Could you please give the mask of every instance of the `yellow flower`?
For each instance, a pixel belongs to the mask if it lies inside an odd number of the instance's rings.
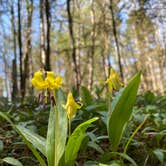
[[[58,76],[56,78],[54,72],[50,71],[47,71],[47,76],[45,80],[46,84],[48,85],[48,89],[52,90],[55,89],[59,89],[61,87],[62,81],[62,77]]]
[[[118,90],[122,85],[123,87],[123,84],[120,80],[119,76],[113,68],[111,68],[109,78],[107,78],[106,82],[104,82],[108,84],[109,91],[112,95],[113,88],[115,90]]]
[[[43,73],[40,71],[36,71],[38,72],[35,72],[34,76],[31,81],[32,85],[37,89],[40,90],[47,89],[47,85],[44,79],[43,78]]]
[[[70,119],[74,117],[78,108],[79,110],[81,108],[83,104],[81,103],[77,104],[79,103],[76,103],[73,97],[72,93],[69,93],[67,98],[67,102],[66,105],[63,105],[64,108],[67,112],[68,119]]]
[[[62,83],[62,77],[58,76],[56,77],[54,73],[55,72],[49,71],[46,72],[46,77],[44,80],[42,71],[38,71],[36,72],[35,72],[34,76],[31,81],[33,86],[37,89],[42,90],[47,90],[45,89],[52,90],[56,90],[60,88]]]

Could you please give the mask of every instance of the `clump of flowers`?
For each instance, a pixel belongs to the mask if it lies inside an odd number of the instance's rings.
[[[52,71],[48,71],[44,72],[40,71],[36,71],[38,72],[35,72],[33,77],[31,81],[32,84],[36,89],[41,91],[41,89],[43,93],[43,90],[45,94],[44,95],[44,103],[48,102],[47,101],[47,96],[51,97],[51,98],[54,104],[55,102],[54,95],[54,91],[59,89],[61,87],[62,83],[62,77],[60,76],[55,76],[55,73]],[[40,95],[39,93],[39,99],[38,99],[40,102]]]
[[[33,86],[37,89],[40,90],[56,90],[60,88],[62,84],[62,77],[60,76],[55,76],[55,73],[52,71],[46,71],[44,76],[44,73],[42,71],[39,71],[35,72],[34,76],[31,81]]]

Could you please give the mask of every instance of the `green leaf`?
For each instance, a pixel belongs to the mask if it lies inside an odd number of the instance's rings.
[[[89,125],[93,122],[99,119],[95,117],[96,118],[93,118],[79,125],[73,132],[71,136],[70,136],[66,146],[65,157],[65,162],[67,166],[72,166],[74,161],[77,156],[78,151],[79,151],[82,140],[85,132]]]
[[[6,157],[2,159],[2,161],[14,166],[23,166],[21,162],[18,160],[12,157]]]
[[[41,166],[46,166],[46,163],[45,162],[38,152],[26,138],[18,129],[15,125],[10,119],[9,117],[8,119],[8,115],[2,112],[0,112],[0,116],[5,119],[8,123],[10,123],[13,128],[21,137],[28,147],[32,152],[36,158],[39,162]]]
[[[123,166],[121,164],[117,163],[113,162],[115,163],[109,164],[105,164],[99,163],[99,166]]]
[[[26,128],[19,125],[16,126],[18,130],[22,133],[23,136],[24,134],[24,138],[25,136],[27,140],[32,143],[34,147],[40,151],[45,157],[46,155],[45,151],[46,147],[46,139],[43,137],[35,133],[28,129],[26,129]]]
[[[3,151],[4,145],[3,141],[0,140],[0,153]]]
[[[58,131],[56,140],[55,138],[55,143],[57,147],[57,152],[56,150],[57,156],[57,157],[58,163],[63,154],[65,150],[66,140],[67,138],[68,124],[67,116],[66,111],[62,106],[66,101],[63,93],[60,89],[58,92],[57,90],[57,96],[56,100],[57,100],[58,118]]]
[[[102,154],[105,152],[103,150],[99,145],[92,141],[91,140],[88,144],[88,146],[94,149],[98,152]]]
[[[161,163],[162,165],[164,162],[164,154],[162,149],[155,149],[153,152],[157,158]]]
[[[121,159],[122,161],[122,158],[128,161],[133,165],[131,166],[137,166],[136,162],[129,156],[126,154],[115,152],[108,152],[104,154],[104,158],[102,160],[104,159],[106,161],[99,161],[102,162],[106,162],[111,161],[111,157],[113,159],[117,158],[118,155],[120,158],[119,162]]]
[[[80,95],[84,105],[91,105],[93,102],[93,98],[90,92],[86,87],[82,86],[80,91]]]
[[[48,165],[49,166],[54,166],[54,155],[55,141],[54,142],[55,138],[55,120],[54,109],[55,108],[51,107],[50,112],[48,124],[47,134],[46,147],[46,154]]]
[[[117,163],[113,163],[108,166],[123,166],[121,164]]]
[[[94,103],[96,104],[88,105],[89,106],[85,107],[85,110],[89,111],[98,110],[105,110],[106,108],[106,104],[104,103]]]
[[[125,126],[129,119],[132,113],[132,109],[135,102],[136,97],[140,81],[140,72],[139,72],[130,80],[128,84],[119,94],[115,99],[114,97],[114,101],[112,105],[112,111],[111,115],[108,120],[108,124],[107,128],[109,136],[111,150],[113,151],[117,151],[118,146],[122,136]]]
[[[93,161],[87,161],[82,165],[85,166],[98,166],[97,162]]]
[[[56,106],[51,108],[50,113],[48,126],[47,135],[47,140],[46,153],[48,164],[50,166],[58,166],[58,164],[64,152],[65,148],[66,141],[67,135],[67,119],[66,112],[62,106],[65,102],[65,99],[62,91],[60,90],[59,89],[56,93]]]

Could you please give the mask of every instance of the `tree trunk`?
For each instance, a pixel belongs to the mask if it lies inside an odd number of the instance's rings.
[[[69,33],[71,41],[72,52],[73,68],[75,75],[75,86],[78,90],[80,86],[79,75],[77,65],[76,54],[76,50],[75,41],[73,27],[73,21],[71,11],[71,0],[67,0],[67,9],[68,19]]]
[[[49,71],[51,70],[50,59],[50,51],[51,53],[50,48],[50,28],[51,30],[50,25],[51,27],[50,20],[50,7],[49,0],[45,0],[45,7],[46,21],[46,57],[45,61],[46,59],[45,64],[45,70]]]
[[[26,2],[26,3],[28,15],[27,18],[27,23],[26,38],[25,50],[24,55],[25,53],[24,64],[23,79],[24,80],[23,83],[23,88],[24,90],[22,94],[23,94],[23,98],[26,94],[26,91],[29,86],[28,86],[30,71],[30,66],[29,61],[31,53],[31,28],[32,22],[33,6],[33,0],[29,0],[31,1],[29,3],[28,0]]]
[[[92,26],[91,37],[91,51],[89,55],[89,74],[88,83],[88,87],[91,91],[92,89],[93,84],[94,70],[94,61],[95,45],[95,28],[96,30],[95,23],[95,12],[94,5],[94,1],[92,0],[91,13],[91,22]]]
[[[14,58],[12,62],[12,69],[13,67],[12,74],[12,100],[16,99],[14,98],[17,97],[18,93],[18,89],[17,78],[17,59],[16,44],[16,35],[15,20],[14,11],[13,2],[11,5],[11,21],[12,27],[13,43],[13,48]]]
[[[10,79],[9,74],[9,66],[7,60],[6,53],[6,49],[2,56],[4,62],[4,66],[5,78],[5,86],[7,98],[10,102],[11,100],[11,95],[10,82],[9,77]]]
[[[44,0],[40,0],[40,58],[41,68],[45,68],[46,56],[45,41],[45,36],[44,21],[44,13],[43,15],[44,9],[43,11],[44,5]]]
[[[20,65],[19,63],[20,77],[20,90],[22,98],[24,97],[24,82],[23,77],[22,60],[23,55],[22,52],[22,35],[21,30],[22,32],[21,19],[21,1],[19,0],[17,2],[18,16],[18,39],[19,53],[19,57]]]
[[[102,43],[102,62],[104,70],[104,76],[105,80],[108,78],[111,66],[110,61],[110,42],[108,29],[107,24],[106,11],[107,5],[107,1],[105,0],[104,4],[103,5],[102,13],[103,25]]]
[[[123,72],[121,59],[120,50],[118,38],[117,33],[116,23],[114,15],[114,10],[113,6],[114,8],[113,2],[114,1],[110,0],[110,8],[112,19],[112,25],[114,38],[116,47],[117,55],[118,59],[118,63],[120,72],[120,75],[123,81]]]
[[[77,46],[76,51],[76,56],[77,54],[76,58],[77,66],[78,76],[79,84],[81,87],[82,79],[82,75],[81,70],[82,72],[81,67],[82,66],[81,63],[82,65],[81,58],[81,50],[82,50],[81,48],[82,42],[81,38],[82,36],[81,32],[82,28],[81,29],[82,25],[81,23],[77,23],[77,26],[76,24],[74,28],[74,25],[73,28],[77,30],[74,30],[78,33],[77,34],[75,38],[77,38],[75,45]],[[77,12],[78,13],[77,16],[79,21],[81,18],[81,8],[79,0],[75,0],[74,3],[75,3],[74,6],[76,6]]]

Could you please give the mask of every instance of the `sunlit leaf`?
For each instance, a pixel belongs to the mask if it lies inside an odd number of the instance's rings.
[[[7,158],[3,158],[2,161],[11,165],[16,166],[23,166],[23,164],[18,160],[12,157],[5,157]]]
[[[45,155],[46,143],[46,139],[43,137],[35,133],[28,129],[26,129],[26,128],[19,125],[16,126],[19,131],[24,135],[24,138],[25,136],[27,140],[32,143],[34,147],[40,151],[45,157],[46,153]]]
[[[36,158],[39,162],[41,166],[46,166],[46,163],[45,162],[38,152],[34,147],[27,139],[18,129],[15,124],[11,121],[7,114],[6,114],[2,112],[0,112],[0,116],[5,119],[8,123],[10,123],[13,128],[21,137],[28,147],[32,152]]]
[[[72,134],[69,138],[66,148],[65,155],[65,161],[67,166],[72,166],[74,161],[77,156],[78,150],[79,152],[80,147],[84,134],[86,130],[90,124],[98,119],[99,118],[93,118],[81,124],[74,130]]]
[[[48,124],[47,139],[46,153],[48,164],[50,166],[57,166],[64,152],[65,148],[66,141],[67,135],[67,118],[66,113],[63,107],[61,105],[65,103],[65,99],[63,94],[61,90],[59,90],[57,91],[56,102],[56,106],[51,108],[50,111],[49,122]]]
[[[113,151],[117,151],[118,146],[124,130],[125,128],[125,126],[129,119],[131,115],[133,106],[135,102],[136,96],[138,89],[140,81],[140,73],[137,73],[129,82],[128,84],[120,93],[114,100],[115,100],[112,107],[112,111],[109,119],[108,120],[108,126],[107,126],[109,137],[111,150]]]

